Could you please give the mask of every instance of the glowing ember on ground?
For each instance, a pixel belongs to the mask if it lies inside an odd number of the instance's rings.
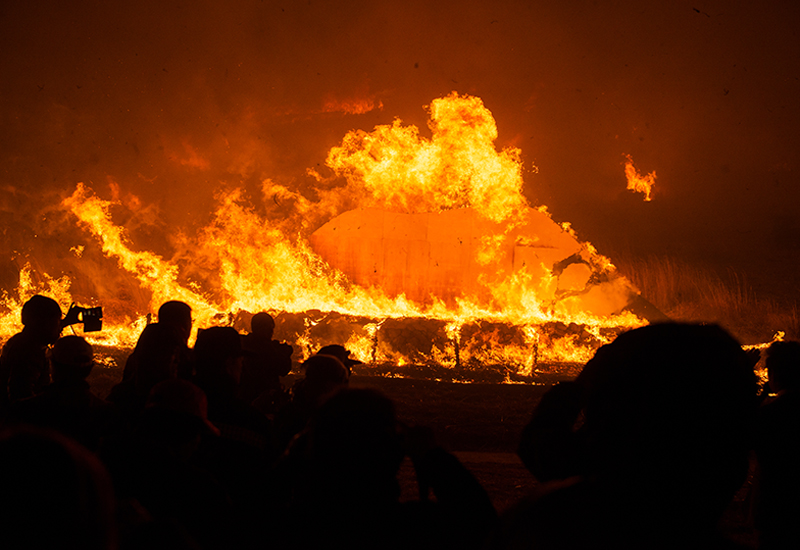
[[[652,189],[655,184],[656,176],[656,172],[652,171],[646,175],[641,175],[634,165],[631,155],[626,155],[627,161],[625,165],[625,172],[627,180],[627,189],[636,192],[643,193],[645,196],[644,201],[651,201],[651,195]]]
[[[479,98],[452,94],[430,103],[430,140],[399,120],[367,132],[355,129],[330,151],[326,163],[332,174],[327,177],[311,171],[319,185],[309,194],[267,180],[261,185],[265,205],[280,211],[270,216],[250,205],[239,188],[219,192],[213,220],[189,240],[192,254],[178,262],[136,247],[122,227],[113,221],[112,210],[123,205],[100,198],[81,182],[62,204],[95,239],[94,243],[65,243],[85,257],[85,248],[98,245],[150,295],[150,312],[167,300],[182,300],[192,306],[197,327],[241,322],[247,312],[270,311],[277,317],[277,336],[294,343],[300,360],[327,343],[343,343],[364,363],[433,364],[448,368],[506,364],[519,374],[530,374],[540,363],[582,361],[624,329],[645,323],[627,309],[639,294],[591,244],[580,242],[568,224],[556,225],[544,207],[531,208],[522,194],[522,166],[519,149],[496,150],[497,129],[492,115]],[[52,279],[42,274],[44,285],[34,289],[28,271],[22,272],[17,296],[5,295],[1,330],[4,337],[16,330],[20,304],[35,291],[54,296],[65,309],[71,301],[69,278]],[[105,316],[106,327],[92,341],[122,347],[132,345],[141,330],[147,312],[132,308]]]

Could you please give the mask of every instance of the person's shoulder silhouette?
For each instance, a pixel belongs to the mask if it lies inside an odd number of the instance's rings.
[[[248,352],[243,361],[239,396],[244,400],[257,406],[268,413],[274,413],[284,400],[284,391],[280,378],[287,375],[291,370],[293,349],[291,345],[274,339],[275,321],[268,312],[260,312],[251,317],[250,332],[242,337],[242,347]]]
[[[114,512],[116,507],[111,481],[105,468],[93,454],[72,440],[60,434],[31,427],[20,426],[4,430],[0,435],[0,513],[3,527],[3,544],[16,548],[80,548],[88,550],[110,550],[118,547]]]
[[[83,338],[75,335],[69,335],[58,339],[53,346],[50,359],[53,382],[39,394],[30,398],[17,401],[11,406],[10,415],[13,420],[51,428],[72,437],[89,449],[96,450],[101,436],[114,417],[110,404],[94,395],[87,380],[94,367],[94,358],[92,346]]]
[[[0,382],[3,386],[0,397],[13,400],[29,397],[38,393],[50,382],[49,367],[45,349],[59,338],[62,328],[62,311],[57,302],[51,298],[39,295],[35,295],[24,303],[21,311],[22,331],[11,338],[6,343],[0,356]]]
[[[760,548],[790,548],[796,546],[800,540],[800,528],[796,519],[800,516],[800,452],[797,445],[800,435],[800,342],[794,341],[774,342],[767,350],[765,362],[769,380],[768,385],[775,396],[759,408],[755,450],[758,463],[755,498],[755,525],[758,532]]]
[[[720,542],[714,533],[715,524],[747,475],[749,447],[756,404],[757,385],[750,361],[738,342],[718,326],[663,323],[630,330],[599,350],[593,359],[588,362],[567,393],[575,404],[553,414],[539,414],[554,424],[538,431],[548,436],[538,443],[569,442],[560,452],[571,465],[568,479],[556,479],[544,485],[540,496],[520,506],[509,524],[510,541],[542,548],[649,547],[686,547]],[[583,421],[575,439],[562,439],[558,433],[573,432],[579,412]],[[560,408],[552,400],[543,398],[541,407]],[[569,457],[570,452],[580,452],[581,457]]]

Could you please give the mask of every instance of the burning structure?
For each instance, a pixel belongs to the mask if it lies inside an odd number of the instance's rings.
[[[514,372],[528,373],[541,362],[581,361],[621,331],[646,322],[630,311],[640,298],[636,289],[589,244],[579,241],[569,225],[553,222],[545,207],[531,208],[522,193],[522,166],[519,149],[496,150],[497,129],[492,115],[479,98],[453,93],[430,103],[430,139],[398,120],[370,131],[352,131],[327,155],[328,176],[310,170],[317,186],[308,193],[266,180],[262,183],[263,209],[251,206],[240,189],[220,191],[213,220],[194,237],[180,236],[182,251],[169,260],[148,250],[137,250],[121,226],[114,223],[112,211],[119,203],[102,199],[81,183],[60,205],[94,238],[71,246],[77,256],[96,246],[139,286],[146,304],[124,299],[109,305],[106,316],[107,329],[94,342],[125,347],[136,339],[146,314],[168,299],[179,299],[193,306],[197,326],[231,323],[248,312],[267,310],[276,314],[278,335],[299,346],[306,356],[325,344],[343,343],[365,362],[407,364],[427,362],[445,366],[510,365]],[[29,271],[23,270],[17,295],[6,293],[3,334],[12,332],[20,303],[35,290],[55,296],[62,304],[93,297],[70,295],[70,278],[43,278],[46,288],[32,284]]]
[[[564,315],[612,316],[621,312],[634,298],[636,291],[598,257],[543,212],[530,208],[521,223],[506,233],[502,225],[482,218],[471,208],[434,213],[404,214],[372,209],[360,209],[347,212],[330,221],[311,235],[310,241],[313,248],[328,264],[340,270],[359,286],[376,288],[392,296],[404,295],[413,302],[423,304],[441,300],[449,307],[455,307],[458,301],[472,297],[479,303],[492,303],[497,293],[492,291],[510,276],[524,279],[523,285],[533,292],[540,304],[538,309]],[[487,240],[494,249],[487,250]]]

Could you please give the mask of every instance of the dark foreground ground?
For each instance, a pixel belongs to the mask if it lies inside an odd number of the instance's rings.
[[[399,420],[408,425],[424,425],[433,429],[438,442],[446,449],[456,454],[487,491],[498,511],[502,513],[536,486],[537,482],[524,467],[515,453],[521,432],[542,395],[559,377],[547,376],[531,380],[526,384],[456,383],[431,380],[354,374],[351,378],[352,387],[374,387],[394,400]],[[749,514],[749,481],[740,491],[722,520],[721,528],[731,538],[745,545],[756,546]],[[99,366],[91,377],[92,385],[102,398],[121,377],[122,370],[116,366],[104,367]],[[400,479],[403,499],[415,499],[418,495],[416,479],[409,460],[401,466]],[[293,379],[291,375],[284,382],[289,386]]]
[[[527,493],[536,485],[536,481],[523,466],[515,453],[521,432],[528,420],[533,408],[549,385],[495,384],[458,384],[426,380],[371,377],[353,377],[351,384],[358,387],[369,386],[379,388],[395,402],[399,419],[409,425],[425,425],[433,429],[438,442],[447,450],[454,452],[486,489],[497,509],[502,512]],[[401,486],[404,500],[417,498],[416,478],[409,460],[401,468]]]
[[[353,386],[370,386],[378,388],[394,400],[399,418],[406,423],[427,425],[433,429],[440,444],[457,455],[488,492],[497,510],[502,513],[534,488],[537,482],[525,468],[515,453],[521,432],[542,395],[553,383],[552,377],[539,384],[457,384],[435,381],[361,376],[352,378]],[[750,479],[738,493],[722,520],[721,527],[728,537],[742,544],[755,547],[755,540],[749,515],[751,482]],[[402,498],[414,499],[418,494],[412,466],[407,462],[401,470]]]

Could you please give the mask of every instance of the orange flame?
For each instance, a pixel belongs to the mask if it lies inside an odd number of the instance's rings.
[[[496,150],[497,127],[491,113],[479,98],[453,93],[430,103],[431,139],[420,137],[418,128],[397,121],[368,131],[352,130],[328,155],[326,165],[347,183],[342,188],[316,173],[318,201],[266,179],[261,186],[267,210],[277,204],[279,215],[269,218],[247,203],[240,189],[219,191],[213,221],[189,241],[197,263],[190,272],[209,274],[201,283],[188,279],[185,263],[172,262],[152,252],[135,249],[124,229],[113,222],[110,207],[120,203],[101,199],[81,182],[63,204],[96,239],[102,250],[151,294],[150,312],[166,300],[182,300],[193,308],[196,327],[229,322],[238,311],[268,311],[290,315],[311,311],[296,328],[293,338],[302,360],[324,343],[344,343],[362,362],[407,365],[423,359],[447,367],[485,363],[515,365],[520,373],[531,374],[540,361],[578,361],[586,359],[597,346],[613,339],[616,329],[644,324],[634,314],[621,311],[635,290],[589,243],[581,243],[569,226],[554,223],[544,207],[532,210],[524,197],[520,151],[515,148]],[[408,264],[415,283],[395,277],[399,286],[390,288],[380,277],[365,282],[359,271],[323,252],[324,235],[345,219],[381,224],[392,215],[396,232],[411,228],[421,235],[414,246],[427,251]],[[403,349],[388,337],[398,326],[389,327],[388,320],[427,323],[432,335],[425,350]],[[107,319],[106,343],[130,346],[143,326],[145,312],[131,311],[126,319]],[[0,319],[2,334],[13,333],[20,303],[33,291],[23,284],[23,270],[18,297],[2,297],[10,313]],[[448,295],[429,293],[420,278],[428,265]],[[378,233],[364,235],[353,229],[356,257],[365,252],[367,242],[384,243]],[[405,232],[393,241],[401,253],[410,238]],[[70,280],[44,279],[67,292]],[[453,261],[450,267],[433,264],[446,257]],[[65,294],[58,301],[66,305],[72,298]],[[436,233],[442,241],[430,241]]]
[[[444,98],[434,100],[430,105],[432,139],[420,137],[415,126],[404,127],[399,119],[391,125],[377,126],[371,134],[360,130],[347,133],[341,146],[331,149],[326,163],[337,174],[346,178],[350,187],[358,196],[358,204],[363,207],[374,207],[403,212],[438,212],[449,209],[471,207],[488,219],[498,222],[510,220],[528,206],[522,194],[522,169],[519,150],[513,147],[497,153],[493,143],[497,136],[495,121],[479,98],[468,96],[460,97],[455,92]]]
[[[0,316],[0,335],[10,335],[22,329],[21,319],[20,318],[22,306],[29,298],[36,294],[44,295],[55,299],[65,312],[73,300],[69,292],[71,284],[67,277],[55,279],[46,274],[42,274],[39,281],[35,281],[30,264],[25,264],[19,272],[19,283],[13,294],[4,291],[0,300],[5,310]]]
[[[63,205],[74,213],[81,224],[91,231],[98,239],[105,254],[117,259],[121,268],[134,275],[144,287],[152,292],[151,305],[156,307],[167,300],[182,300],[191,306],[197,319],[206,324],[219,312],[199,293],[178,284],[178,267],[166,262],[156,254],[145,251],[134,251],[130,248],[123,228],[113,224],[109,210],[112,203],[101,199],[91,193],[83,184],[79,182],[74,193],[63,201]]]
[[[627,161],[625,165],[625,172],[627,180],[627,189],[645,194],[644,201],[651,201],[651,192],[656,180],[656,173],[654,170],[643,177],[634,166],[632,158],[630,155],[626,155]]]

